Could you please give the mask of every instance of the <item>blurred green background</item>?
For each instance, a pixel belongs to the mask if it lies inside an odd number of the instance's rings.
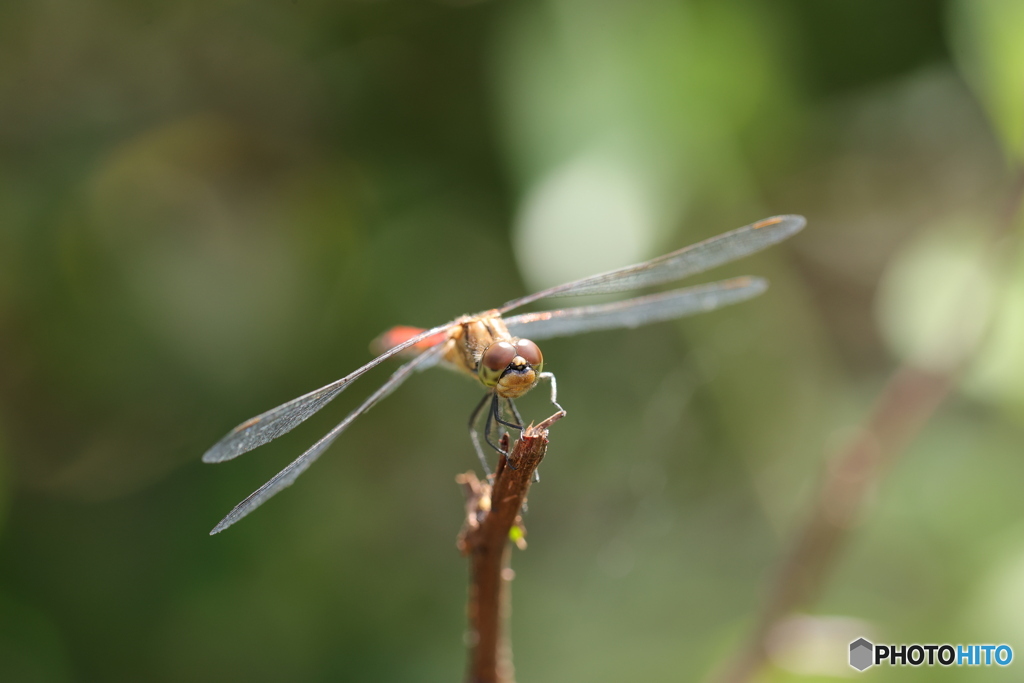
[[[887,642],[1009,642],[1024,657],[1024,265],[1008,242],[1005,274],[979,269],[976,255],[1010,194],[1024,135],[1024,7],[1018,0],[871,2],[704,0],[129,2],[123,0],[8,0],[0,5],[0,681],[454,681],[463,677],[466,563],[453,546],[464,510],[453,476],[477,463],[463,427],[480,387],[442,370],[419,375],[354,426],[295,486],[222,535],[206,536],[221,515],[329,429],[395,367],[376,369],[301,428],[238,461],[214,467],[199,463],[203,451],[241,420],[343,375],[369,359],[368,341],[394,323],[428,326],[570,278],[641,260],[772,214],[803,213],[810,227],[790,242],[706,277],[758,273],[773,283],[761,299],[677,323],[547,342],[543,348],[569,416],[558,424],[528,511],[529,549],[514,555],[512,638],[519,681],[696,681],[718,668],[743,640],[827,462],[861,421],[886,378],[900,362],[935,368],[952,300],[969,294],[974,315],[951,323],[968,336],[990,329],[961,385],[877,488],[815,613],[777,635],[766,681],[805,681],[847,676],[846,643],[859,635]],[[875,680],[1015,680],[1018,662],[1005,670],[874,670]],[[548,416],[544,391],[520,403],[528,420]]]

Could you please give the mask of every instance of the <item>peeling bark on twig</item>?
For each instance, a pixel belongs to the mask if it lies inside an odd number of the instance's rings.
[[[457,542],[459,550],[470,557],[470,579],[468,607],[469,627],[467,637],[470,653],[467,681],[471,683],[510,683],[514,680],[510,645],[502,633],[502,626],[508,612],[509,583],[513,574],[508,565],[510,539],[521,549],[525,548],[525,530],[522,523],[521,512],[536,469],[547,452],[547,428],[565,414],[560,412],[536,426],[529,426],[515,443],[509,457],[501,456],[492,484],[480,481],[472,471],[457,476],[456,481],[463,487],[466,498],[466,520]],[[500,444],[508,451],[507,434]]]

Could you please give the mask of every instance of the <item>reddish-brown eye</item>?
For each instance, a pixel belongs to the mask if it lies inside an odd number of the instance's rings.
[[[486,368],[495,372],[504,370],[512,361],[517,354],[516,347],[507,342],[499,342],[490,345],[485,351],[481,359],[481,365]]]
[[[520,356],[524,359],[531,365],[538,369],[543,363],[543,356],[538,346],[533,342],[527,339],[520,339],[516,345],[516,350]]]

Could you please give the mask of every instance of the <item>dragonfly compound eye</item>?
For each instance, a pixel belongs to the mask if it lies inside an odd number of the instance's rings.
[[[486,386],[494,386],[498,381],[501,375],[516,356],[518,350],[509,342],[498,342],[488,346],[482,355],[478,370],[479,377]]]
[[[543,364],[543,356],[538,346],[534,342],[527,339],[520,339],[516,344],[516,350],[519,356],[526,360],[538,373],[541,372]]]

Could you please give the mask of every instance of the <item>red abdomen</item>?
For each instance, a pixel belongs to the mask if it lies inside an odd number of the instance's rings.
[[[394,347],[423,332],[425,329],[408,326],[396,326],[383,333],[371,342],[371,350],[378,355]],[[447,335],[442,332],[431,336],[415,344],[402,352],[403,355],[416,355],[446,340]]]

